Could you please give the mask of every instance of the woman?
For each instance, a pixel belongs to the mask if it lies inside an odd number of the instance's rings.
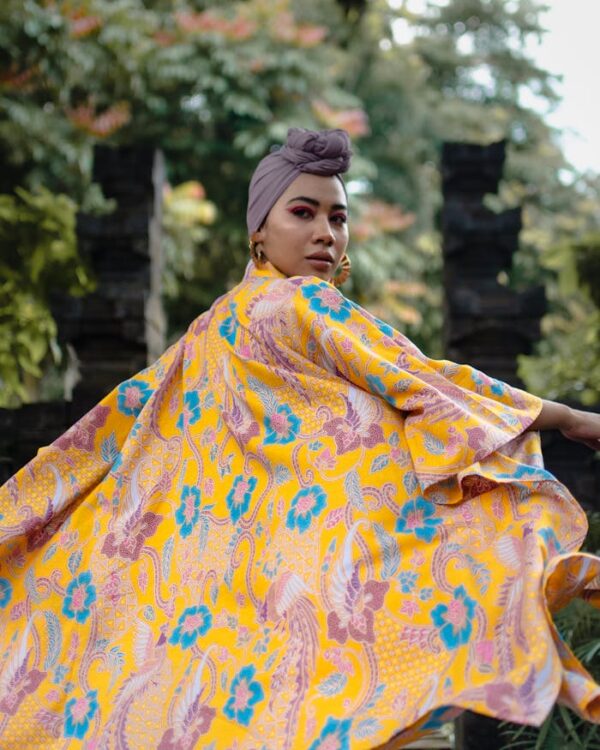
[[[334,285],[338,268],[347,273],[347,200],[341,177],[350,162],[349,140],[343,131],[312,132],[293,129],[286,145],[260,162],[250,186],[248,220],[252,259],[244,280],[192,323],[186,335],[154,364],[119,387],[0,489],[0,747],[111,748],[299,748],[373,748],[393,738],[398,747],[466,708],[508,720],[540,724],[557,698],[590,720],[600,720],[600,690],[558,637],[549,613],[577,594],[591,598],[600,559],[576,552],[586,532],[586,517],[568,491],[543,469],[537,430],[554,427],[596,449],[600,447],[599,418],[536,398],[463,365],[428,359],[406,338],[342,296]]]

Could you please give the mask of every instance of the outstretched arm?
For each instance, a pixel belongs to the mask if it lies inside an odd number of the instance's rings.
[[[560,430],[564,436],[572,440],[583,443],[594,450],[600,450],[600,414],[593,413],[575,409],[563,404],[543,399],[541,412],[530,426],[529,430],[544,430],[553,429]]]

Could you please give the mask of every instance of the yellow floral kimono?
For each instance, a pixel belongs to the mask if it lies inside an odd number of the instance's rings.
[[[540,724],[557,699],[590,720],[600,721],[600,689],[557,636],[550,614],[575,596],[592,597],[600,559],[577,552],[586,530],[585,515],[567,490],[543,468],[538,434],[526,430],[540,410],[541,401],[464,365],[428,359],[407,338],[342,296],[333,286],[314,277],[285,278],[269,265],[249,269],[244,280],[192,323],[187,333],[153,365],[122,384],[0,489],[0,748],[215,750],[356,750],[375,747],[397,735],[398,747],[466,708],[503,719]]]

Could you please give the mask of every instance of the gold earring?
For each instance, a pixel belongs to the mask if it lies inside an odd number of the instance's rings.
[[[266,257],[262,251],[257,247],[260,243],[255,240],[251,238],[249,241],[250,256],[256,265],[262,265],[266,261]]]
[[[337,287],[341,286],[351,275],[351,261],[348,255],[344,254],[342,258],[338,267],[336,276],[332,280],[333,285]]]

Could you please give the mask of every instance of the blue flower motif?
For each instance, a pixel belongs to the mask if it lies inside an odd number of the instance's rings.
[[[429,587],[428,587],[421,589],[419,595],[420,600],[425,601],[426,601],[432,598],[433,594],[433,588]]]
[[[410,593],[414,589],[416,582],[418,578],[418,573],[411,571],[404,571],[399,574],[398,579],[400,583],[402,593]]]
[[[300,533],[306,531],[310,526],[313,518],[320,514],[326,506],[327,502],[327,497],[325,492],[318,484],[314,486],[300,490],[293,499],[287,516],[286,525],[289,529],[297,528]]]
[[[189,391],[184,394],[183,413],[178,417],[177,426],[180,430],[183,430],[184,423],[191,425],[195,424],[199,419],[201,415],[201,411],[199,395],[197,391]],[[188,417],[184,420],[184,414]]]
[[[321,314],[326,314],[336,321],[343,322],[349,318],[351,314],[351,307],[349,303],[340,292],[327,283],[323,282],[318,284],[313,284],[303,285],[301,290],[304,297],[310,301],[310,309]]]
[[[91,572],[86,571],[81,573],[71,581],[67,588],[65,598],[63,602],[62,613],[71,619],[75,619],[79,623],[85,623],[90,613],[90,605],[97,600],[95,586],[91,583],[92,579]]]
[[[233,346],[235,343],[239,323],[235,315],[236,309],[236,305],[235,303],[230,306],[231,315],[222,321],[221,325],[219,327],[219,334],[229,342]]]
[[[396,522],[396,531],[402,533],[414,533],[417,538],[427,542],[431,542],[437,531],[437,526],[442,523],[442,519],[434,517],[435,513],[435,507],[433,503],[426,501],[423,497],[419,497],[415,500],[408,501],[404,504],[401,516]]]
[[[88,730],[91,721],[95,715],[99,707],[96,690],[92,690],[87,692],[84,697],[76,698],[74,697],[68,700],[65,706],[64,736],[82,739]]]
[[[446,647],[450,650],[469,642],[472,630],[472,620],[475,610],[476,602],[467,596],[465,589],[462,585],[454,589],[452,601],[449,606],[439,604],[432,610],[431,615],[434,625],[439,628],[439,634]]]
[[[56,684],[60,684],[64,679],[69,672],[69,668],[65,665],[60,665],[55,668],[54,676],[52,681]]]
[[[386,391],[386,387],[380,377],[370,374],[366,376],[366,380],[372,392],[378,395],[383,395]]]
[[[393,393],[388,393],[386,386],[380,377],[369,373],[366,377],[367,383],[372,393],[380,396],[393,406],[395,406],[395,402]],[[404,390],[402,387],[402,381],[398,381],[397,386],[398,390]]]
[[[189,536],[198,520],[200,513],[201,492],[197,486],[184,485],[182,495],[182,502],[175,514],[176,521],[181,527],[180,532],[182,537]]]
[[[554,531],[551,527],[546,527],[539,529],[538,534],[544,541],[548,550],[550,557],[563,553],[563,549]]]
[[[491,392],[496,395],[501,396],[503,395],[507,388],[507,385],[503,382],[492,377],[490,388]]]
[[[267,433],[264,444],[286,444],[292,442],[296,437],[300,428],[301,420],[293,414],[291,409],[286,403],[278,407],[275,413],[265,417],[264,423]]]
[[[394,336],[394,329],[388,324],[378,318],[374,316],[374,322],[381,333],[385,336],[391,338]]]
[[[538,480],[542,480],[546,479],[553,480],[554,478],[552,474],[546,470],[542,468],[525,464],[519,464],[513,473],[498,473],[497,478],[518,479],[523,479],[534,478]]]
[[[111,473],[116,474],[118,473],[121,467],[123,462],[123,458],[121,453],[119,452],[116,457],[110,469]]]
[[[178,623],[169,639],[169,643],[175,645],[180,644],[183,649],[188,648],[194,644],[198,638],[206,633],[212,625],[212,615],[206,605],[199,605],[191,607],[185,609],[183,613],[179,618]]]
[[[349,732],[351,727],[352,719],[339,720],[329,717],[319,736],[311,745],[309,750],[321,750],[321,748],[327,748],[334,747],[338,750],[349,750],[350,746]]]
[[[147,383],[141,380],[131,379],[120,384],[118,388],[118,409],[125,415],[137,417],[146,403],[152,395],[153,391]]]
[[[256,670],[252,664],[241,669],[232,681],[230,689],[231,696],[228,700],[224,708],[224,712],[227,717],[236,721],[243,726],[248,726],[254,713],[254,706],[259,702],[264,700],[264,692],[260,683],[253,680]]]
[[[237,522],[244,513],[248,510],[253,492],[256,487],[257,480],[254,476],[247,479],[242,475],[240,475],[235,478],[233,486],[226,498],[226,502],[229,509],[232,522]]]
[[[9,602],[12,596],[12,586],[9,580],[4,578],[0,578],[0,608],[5,608]]]

